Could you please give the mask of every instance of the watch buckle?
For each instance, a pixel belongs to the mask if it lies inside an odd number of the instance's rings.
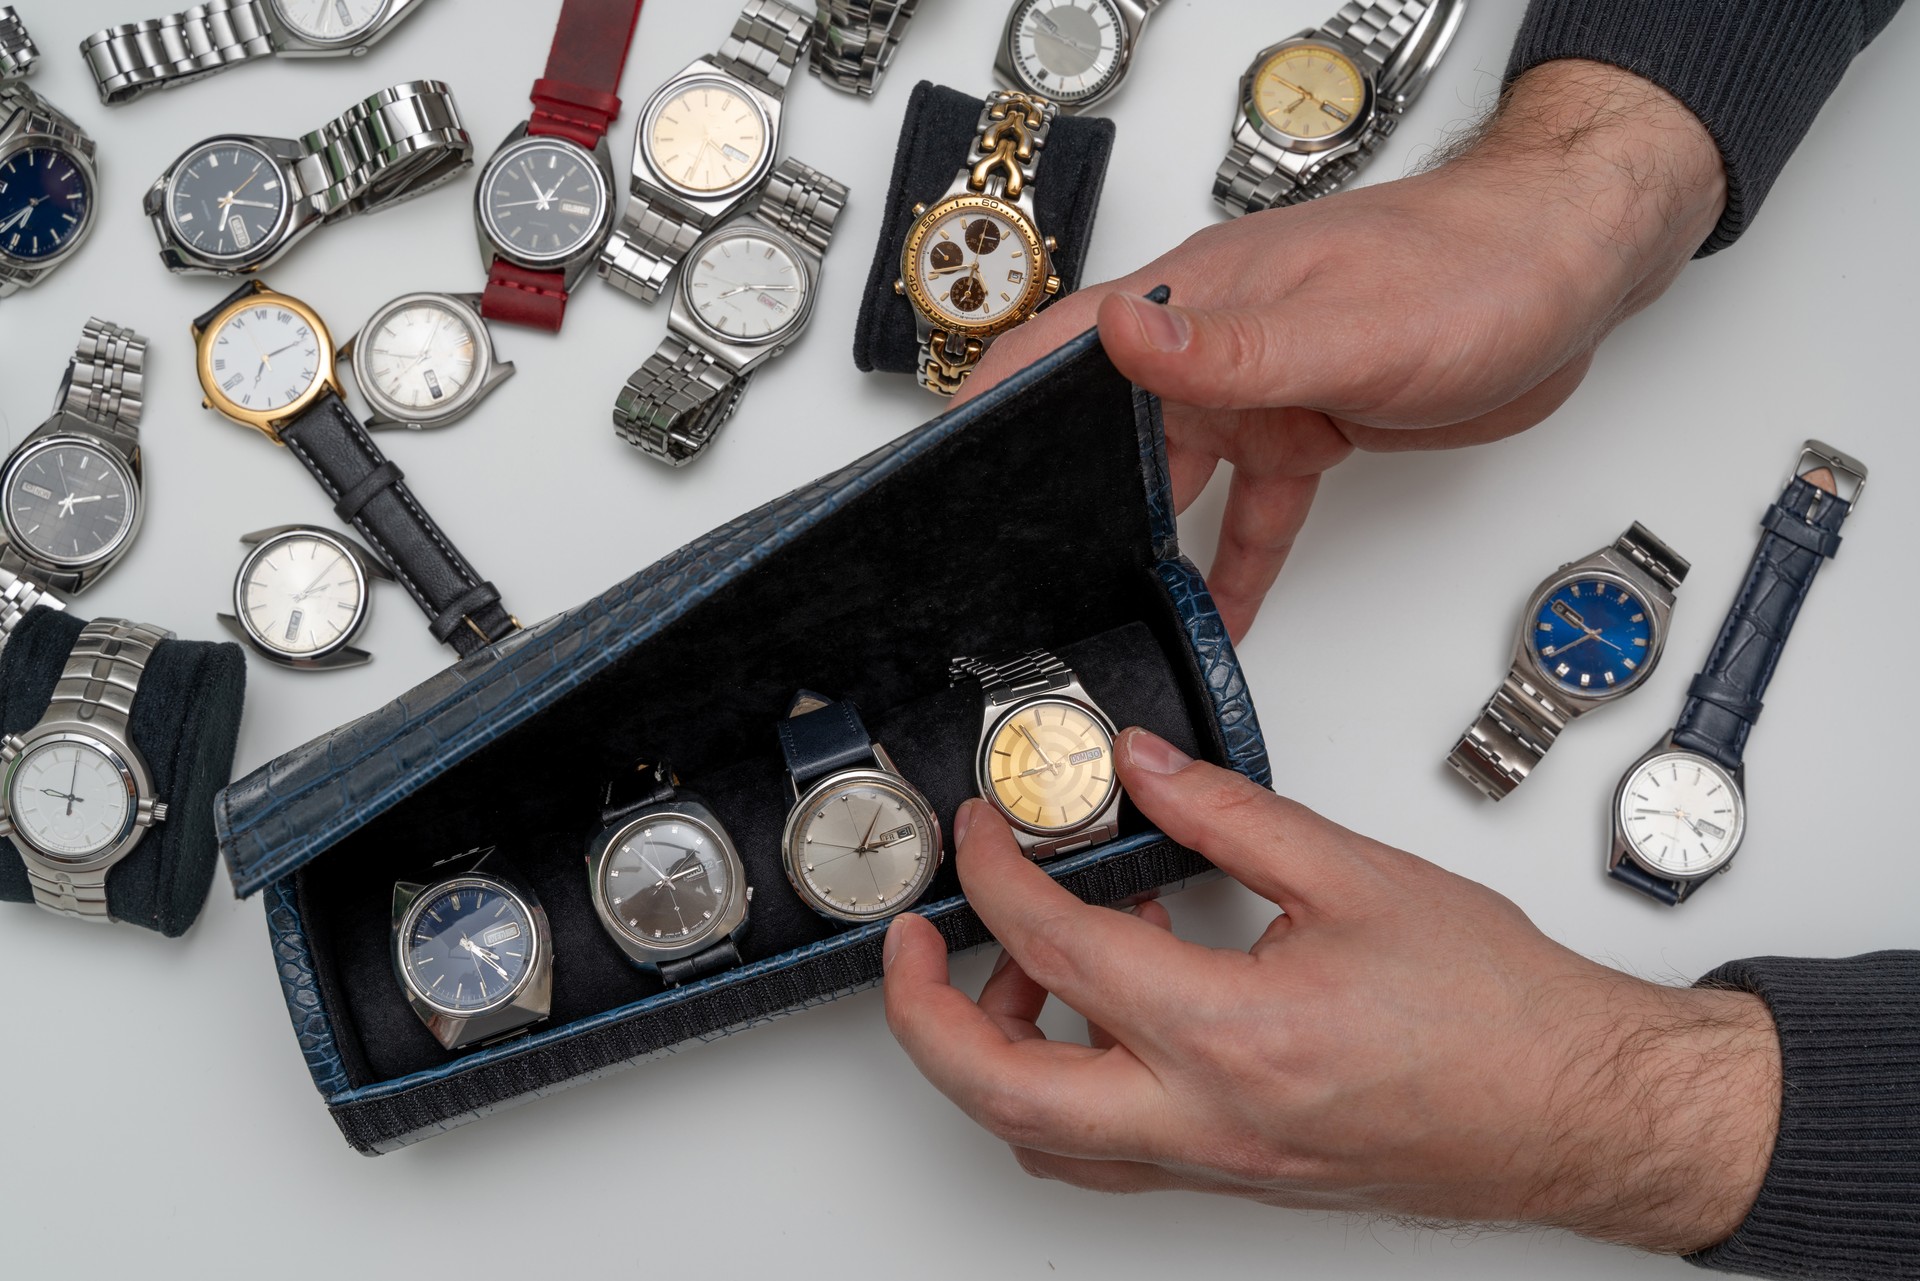
[[[1800,479],[1814,471],[1824,469],[1832,474],[1835,485],[1835,497],[1848,505],[1850,511],[1857,512],[1866,486],[1868,470],[1864,464],[1851,456],[1819,440],[1809,439],[1804,443],[1790,481]]]

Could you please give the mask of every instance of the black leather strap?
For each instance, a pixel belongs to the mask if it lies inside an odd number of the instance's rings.
[[[681,960],[662,963],[658,968],[665,986],[669,988],[681,986],[739,966],[744,963],[736,945],[732,940],[725,940],[702,952]]]
[[[618,779],[609,784],[606,803],[601,815],[602,826],[610,827],[623,822],[644,810],[668,803],[676,798],[677,787],[671,767],[663,762],[656,764],[641,764],[632,778]]]
[[[1629,859],[1623,858],[1618,864],[1609,870],[1609,876],[1668,906],[1675,906],[1685,898],[1695,883],[1669,881],[1652,875]]]
[[[778,731],[786,764],[796,785],[803,789],[824,776],[873,761],[872,739],[852,701],[830,701],[802,690],[795,700],[787,718],[779,722]]]
[[[261,287],[257,281],[249,280],[238,287],[208,310],[196,317],[192,323],[196,335],[210,326],[215,318],[235,303],[253,296],[260,291]]]

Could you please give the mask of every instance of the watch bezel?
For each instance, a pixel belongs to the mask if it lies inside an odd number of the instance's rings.
[[[227,304],[196,335],[196,367],[205,398],[204,404],[236,422],[260,432],[276,444],[283,444],[277,425],[300,417],[327,392],[344,396],[337,379],[337,350],[327,325],[313,308],[293,297],[269,289],[255,281],[253,293]],[[251,410],[231,400],[219,385],[212,367],[214,345],[222,329],[238,311],[260,306],[269,298],[273,306],[292,311],[306,321],[320,342],[315,381],[288,405],[272,410]]]
[[[97,168],[92,159],[71,142],[54,134],[39,132],[24,132],[0,148],[0,164],[25,151],[43,149],[60,153],[73,163],[83,176],[88,192],[85,216],[66,246],[45,257],[27,258],[0,247],[0,260],[16,264],[24,271],[45,272],[75,253],[88,238],[96,220],[95,213],[100,194]]]
[[[1359,139],[1376,116],[1378,87],[1375,75],[1352,50],[1321,32],[1310,30],[1268,46],[1257,55],[1241,78],[1240,95],[1242,116],[1251,127],[1283,149],[1298,154],[1319,154],[1350,145]],[[1361,106],[1350,121],[1332,133],[1318,139],[1303,139],[1272,125],[1258,108],[1255,94],[1260,72],[1287,49],[1313,47],[1331,51],[1349,63],[1359,76],[1363,87]]]
[[[550,946],[544,913],[539,904],[516,886],[485,873],[467,872],[427,884],[415,895],[394,927],[394,957],[401,979],[416,1007],[423,1007],[442,1018],[466,1022],[511,1008],[537,983]],[[459,1009],[443,1005],[420,987],[404,954],[407,941],[428,905],[444,894],[465,886],[483,888],[513,900],[530,923],[536,954],[529,957],[521,979],[485,1005]]]
[[[1599,703],[1623,697],[1642,687],[1654,672],[1664,648],[1666,620],[1655,605],[1647,586],[1610,567],[1593,567],[1575,563],[1550,577],[1530,596],[1519,625],[1515,647],[1535,676],[1556,696]],[[1649,644],[1645,661],[1639,665],[1631,679],[1610,688],[1586,689],[1569,686],[1544,666],[1537,648],[1532,643],[1533,627],[1547,599],[1563,587],[1583,581],[1606,581],[1629,591],[1646,609],[1649,632]]]
[[[1725,870],[1741,850],[1746,830],[1747,806],[1744,789],[1743,770],[1731,770],[1701,753],[1674,744],[1670,735],[1641,757],[1621,776],[1613,795],[1611,817],[1615,838],[1615,865],[1623,857],[1656,878],[1682,884],[1702,881]],[[1735,825],[1733,838],[1724,854],[1707,867],[1698,871],[1680,872],[1664,868],[1641,853],[1631,838],[1622,809],[1629,785],[1641,772],[1667,758],[1677,758],[1700,763],[1727,780],[1735,800]]]
[[[7,460],[0,474],[0,528],[8,544],[28,562],[65,571],[83,571],[112,563],[132,542],[142,523],[144,503],[137,475],[116,450],[96,438],[78,433],[65,432],[28,441]],[[123,480],[128,494],[128,519],[111,543],[98,552],[82,557],[53,556],[27,543],[17,525],[11,502],[6,501],[28,459],[52,449],[79,446],[102,456]]]
[[[1109,791],[1098,806],[1084,819],[1067,826],[1042,827],[1020,818],[1000,801],[991,779],[990,760],[993,745],[1003,728],[1011,719],[1036,706],[1054,704],[1073,708],[1089,715],[1108,734],[1107,752],[1111,769],[1118,731],[1114,723],[1101,708],[1089,700],[1075,697],[1063,691],[1050,691],[1009,704],[992,719],[980,739],[975,762],[975,779],[977,794],[991,805],[1015,829],[1050,840],[1072,836],[1100,825],[1121,791],[1116,767],[1109,783]]]
[[[597,253],[612,228],[614,214],[611,186],[600,158],[595,152],[559,135],[525,133],[523,125],[491,156],[475,187],[475,209],[482,234],[497,256],[523,267],[546,270],[561,268]],[[591,173],[598,203],[593,230],[579,243],[540,255],[527,254],[507,241],[495,220],[487,194],[506,164],[523,152],[551,147],[574,153]]]
[[[588,856],[590,898],[603,927],[627,956],[638,964],[655,965],[697,954],[718,940],[731,937],[746,921],[750,899],[743,860],[727,831],[714,814],[700,803],[677,799],[639,813],[601,832]],[[643,828],[665,822],[676,822],[699,828],[721,853],[721,860],[728,870],[728,887],[720,909],[700,934],[669,944],[658,943],[634,932],[613,908],[607,874],[615,851]]]
[[[148,828],[141,821],[142,799],[153,797],[154,789],[144,761],[126,740],[101,728],[78,729],[57,724],[44,730],[30,731],[7,758],[5,771],[0,773],[0,817],[5,819],[5,832],[28,857],[51,868],[68,873],[94,872],[112,867],[138,844]],[[102,851],[77,859],[44,849],[20,826],[12,805],[12,792],[16,776],[23,762],[43,749],[65,742],[80,743],[107,758],[126,787],[130,803],[121,829]]]
[[[1046,298],[1051,266],[1045,239],[1031,218],[1016,205],[998,197],[970,192],[947,196],[927,209],[911,227],[903,250],[901,279],[916,311],[930,323],[957,336],[972,338],[991,338],[1012,330],[1035,315]],[[952,318],[946,309],[936,304],[920,273],[920,250],[933,229],[955,213],[967,209],[982,209],[1013,223],[1025,242],[1030,267],[1022,296],[1005,313],[991,321],[973,322]]]
[[[187,149],[169,167],[162,192],[162,214],[168,238],[179,253],[221,270],[243,272],[251,267],[264,265],[283,248],[294,209],[290,174],[283,163],[257,140],[249,136],[222,134],[205,139]],[[192,244],[177,221],[174,205],[178,184],[193,157],[217,147],[235,147],[255,153],[273,170],[279,180],[280,206],[271,231],[251,245],[230,255],[206,250]]]
[[[856,924],[887,920],[909,909],[929,892],[944,860],[944,837],[936,811],[921,791],[902,775],[881,768],[860,768],[840,771],[821,778],[798,797],[788,814],[781,837],[782,865],[791,887],[804,904],[823,917]],[[898,904],[882,912],[851,914],[827,902],[810,887],[798,869],[799,853],[795,842],[800,833],[801,817],[817,806],[823,798],[846,787],[876,784],[898,793],[920,812],[930,837],[932,853],[923,876],[912,893],[901,898]]]
[[[776,117],[750,85],[711,67],[697,64],[657,89],[644,108],[636,135],[635,155],[650,177],[660,186],[677,197],[696,202],[725,201],[754,189],[773,169],[779,142]],[[653,126],[669,100],[702,84],[712,84],[747,102],[760,120],[765,144],[745,177],[728,186],[706,190],[691,188],[674,180],[655,161],[653,153]]]
[[[1125,78],[1131,56],[1133,39],[1126,15],[1117,0],[1096,0],[1113,18],[1119,41],[1113,68],[1109,75],[1092,88],[1073,95],[1062,94],[1033,83],[1022,61],[1017,41],[1022,29],[1022,18],[1032,12],[1043,0],[1016,0],[1009,13],[1002,37],[1002,51],[1006,67],[1024,91],[1049,98],[1064,110],[1075,110],[1097,103],[1112,93]]]
[[[676,285],[687,314],[701,330],[719,342],[736,347],[751,348],[775,346],[789,340],[809,323],[815,305],[818,279],[808,253],[785,232],[756,219],[724,224],[696,243],[681,264]],[[778,242],[799,267],[804,287],[803,303],[784,325],[764,335],[742,337],[729,334],[703,318],[690,292],[694,276],[693,264],[702,253],[722,241],[747,236]]]
[[[441,427],[469,413],[491,385],[488,375],[497,363],[490,329],[477,309],[458,296],[430,291],[419,291],[400,295],[377,309],[351,342],[350,364],[358,387],[377,417],[422,428]],[[445,403],[425,409],[403,406],[380,389],[371,371],[372,336],[383,321],[402,310],[419,306],[437,307],[457,316],[473,336],[475,355],[474,374],[463,389]]]
[[[394,0],[383,0],[368,21],[350,33],[332,37],[326,37],[308,33],[286,13],[285,0],[269,0],[273,17],[286,28],[289,35],[316,48],[350,48],[376,29],[387,16],[394,4]]]
[[[323,529],[302,527],[284,530],[261,541],[250,550],[237,571],[232,590],[233,616],[251,643],[267,657],[284,664],[299,666],[314,665],[352,644],[368,620],[372,594],[371,577],[357,550],[343,539]],[[275,644],[261,633],[247,610],[243,592],[251,570],[266,556],[281,545],[298,539],[321,542],[336,549],[352,567],[361,592],[352,620],[341,636],[317,649],[295,653]]]

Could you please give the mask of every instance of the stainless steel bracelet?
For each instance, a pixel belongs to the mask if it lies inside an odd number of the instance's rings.
[[[949,684],[958,684],[967,678],[977,679],[985,692],[989,705],[999,706],[1045,692],[1064,688],[1072,682],[1074,674],[1066,663],[1049,652],[1037,649],[996,663],[977,657],[954,657],[949,666]]]
[[[824,256],[831,242],[836,224],[849,199],[849,187],[795,159],[789,158],[775,168],[758,200],[754,216]]]
[[[300,139],[306,155],[294,165],[302,189],[324,219],[384,208],[421,194],[459,175],[472,165],[473,146],[449,86],[434,79],[395,84],[355,103],[348,110]]]
[[[832,88],[866,97],[874,96],[916,12],[919,0],[819,0],[810,64],[812,72]]]
[[[41,607],[62,612],[66,607],[64,601],[33,582],[0,566],[0,648],[4,648],[6,641],[31,610]]]
[[[812,39],[812,18],[780,0],[748,0],[728,37],[713,60],[728,73],[773,96],[782,96],[795,66]]]
[[[38,57],[38,49],[12,6],[0,6],[0,82],[24,78],[30,74]]]
[[[187,83],[275,52],[265,12],[265,0],[207,0],[177,14],[103,29],[86,38],[80,46],[104,104],[122,103],[156,89]]]
[[[144,364],[148,341],[131,329],[96,318],[87,320],[57,397],[56,413],[76,418],[92,429],[136,443],[144,402]]]

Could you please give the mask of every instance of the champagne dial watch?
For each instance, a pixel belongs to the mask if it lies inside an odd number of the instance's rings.
[[[871,98],[876,92],[916,12],[920,0],[818,0],[809,69],[826,84],[842,92]]]
[[[358,334],[341,345],[339,357],[351,366],[358,386],[371,411],[366,424],[370,429],[405,428],[415,430],[443,427],[465,416],[516,371],[512,363],[498,359],[489,329],[481,314],[481,296],[424,292],[404,294],[379,308]]]
[[[3,649],[8,639],[33,608],[43,607],[56,611],[65,610],[65,602],[37,584],[0,567],[0,649]]]
[[[510,877],[492,849],[467,853],[435,867],[441,878],[429,884],[396,882],[392,903],[392,958],[396,977],[412,1010],[444,1048],[452,1051],[501,1040],[549,1017],[554,957],[550,927],[541,903],[531,890]]]
[[[810,321],[823,258],[848,195],[844,185],[790,158],[777,168],[752,214],[723,225],[696,244],[680,277],[665,342],[628,380],[614,407],[613,421],[620,438],[654,459],[678,467],[697,459],[732,414],[753,374],[797,339]]]
[[[92,230],[98,181],[94,142],[78,125],[19,81],[33,72],[39,52],[12,7],[0,9],[0,299],[36,284],[78,250]]]
[[[1163,0],[1015,0],[1007,21],[994,69],[998,84],[1057,102],[1063,112],[1079,112],[1112,96],[1127,76],[1146,24]]]
[[[1763,534],[1743,585],[1702,670],[1692,682],[1677,726],[1627,771],[1614,794],[1608,876],[1663,904],[1674,906],[1686,900],[1708,878],[1729,869],[1747,830],[1744,751],[1793,625],[1821,567],[1839,552],[1841,526],[1858,507],[1868,478],[1865,465],[1827,444],[1807,441],[1784,493],[1761,520]]]
[[[250,533],[240,540],[252,549],[243,561],[233,587],[233,613],[216,616],[224,626],[257,654],[280,666],[303,671],[330,670],[369,663],[372,655],[351,646],[369,618],[373,581],[393,581],[393,574],[370,552],[345,536],[313,526],[289,525]]]
[[[997,336],[1032,318],[1062,287],[1051,258],[1057,243],[1037,226],[1033,189],[1040,158],[1058,108],[1051,101],[1004,89],[988,97],[969,158],[944,196],[932,205],[916,204],[895,289],[914,306],[920,348],[919,384],[938,395],[954,396]]]
[[[661,295],[673,270],[708,229],[744,205],[772,171],[779,141],[784,94],[793,69],[811,36],[811,18],[779,0],[748,0],[727,40],[716,54],[696,60],[662,86],[644,108],[636,132],[627,207],[601,254],[598,271],[609,285],[649,303]]]
[[[1231,150],[1215,175],[1214,200],[1234,216],[1329,195],[1352,181],[1418,95],[1454,37],[1466,8],[1465,0],[1349,0],[1329,22],[1263,49],[1243,76]]]
[[[1522,784],[1571,721],[1640,687],[1657,665],[1665,644],[1675,593],[1689,571],[1689,563],[1637,522],[1613,544],[1550,575],[1534,592],[1522,617],[1509,675],[1448,757],[1448,764],[1492,801],[1500,801]]]

